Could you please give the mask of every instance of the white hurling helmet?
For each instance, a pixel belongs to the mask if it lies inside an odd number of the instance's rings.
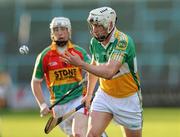
[[[54,17],[51,22],[50,25],[51,34],[53,34],[53,28],[58,27],[64,27],[68,29],[69,35],[70,40],[71,38],[71,23],[69,19],[64,17]]]
[[[93,10],[89,13],[89,16],[87,20],[91,27],[92,24],[97,24],[101,25],[105,28],[106,28],[108,33],[109,33],[114,29],[116,21],[117,15],[116,17],[116,13],[112,8],[108,7],[100,7],[102,8],[98,8]],[[110,28],[110,24],[112,21],[113,26],[114,27]]]

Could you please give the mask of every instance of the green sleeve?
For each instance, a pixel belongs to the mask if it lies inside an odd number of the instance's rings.
[[[41,54],[39,54],[36,59],[33,73],[33,78],[42,79],[44,75],[43,69],[42,60]]]
[[[119,40],[121,41],[118,41],[114,47],[114,48],[111,54],[110,55],[110,59],[114,60],[119,61],[123,64],[125,61],[127,57],[128,51],[127,53],[128,45],[128,41],[124,40]]]
[[[135,46],[133,41],[131,37],[127,35],[126,34],[126,39],[122,39],[118,42],[117,43],[110,56],[110,58],[114,60],[121,61],[122,64],[126,62],[128,62],[128,60],[130,60],[135,57]]]
[[[90,56],[88,54],[85,49],[84,49],[81,47],[77,45],[76,44],[75,48],[82,53],[84,61],[90,64],[91,60]]]

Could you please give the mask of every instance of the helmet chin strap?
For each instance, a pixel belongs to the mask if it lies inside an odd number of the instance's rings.
[[[62,47],[66,45],[68,41],[69,40],[65,41],[60,41],[58,40],[53,42],[57,43],[55,44],[58,45],[60,47]]]
[[[108,33],[105,37],[104,35],[99,37],[95,37],[95,39],[96,39],[100,42],[102,42],[106,40],[110,35],[113,31],[114,29],[114,28],[109,32],[111,33]]]

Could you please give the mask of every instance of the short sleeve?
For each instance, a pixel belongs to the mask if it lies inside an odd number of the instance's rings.
[[[43,79],[44,75],[42,62],[41,55],[40,53],[36,59],[34,68],[33,73],[33,79]]]
[[[117,43],[115,47],[110,55],[110,59],[113,60],[118,61],[122,64],[125,62],[127,55],[128,52],[127,51],[128,41],[124,40],[122,40],[118,42]]]

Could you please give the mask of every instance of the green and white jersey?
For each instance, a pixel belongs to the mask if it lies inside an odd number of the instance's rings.
[[[94,38],[91,39],[91,42],[90,51],[97,65],[100,64],[106,63],[110,60],[112,60],[119,61],[122,65],[119,69],[118,73],[110,80],[104,79],[105,78],[100,78],[100,87],[108,94],[112,96],[120,98],[122,97],[126,97],[131,95],[138,91],[140,84],[137,72],[137,63],[136,59],[135,46],[133,41],[131,37],[116,29],[115,29],[108,45],[104,46]]]

